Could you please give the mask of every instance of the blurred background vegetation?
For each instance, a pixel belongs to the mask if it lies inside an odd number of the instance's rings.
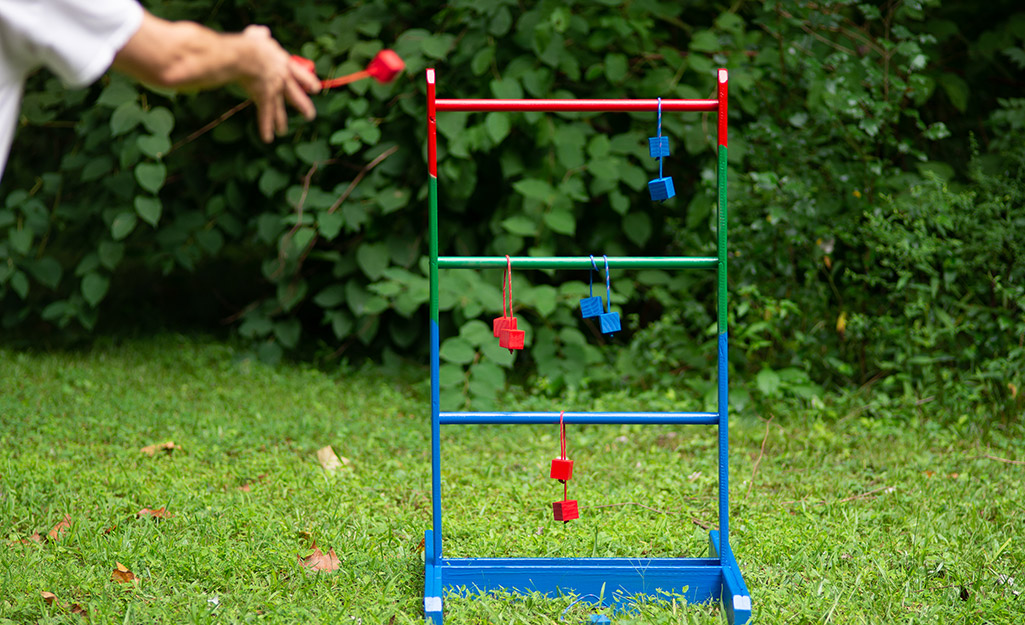
[[[954,417],[1019,418],[1025,345],[1025,11],[1018,2],[960,3],[926,0],[797,2],[613,0],[455,0],[447,3],[163,0],[143,3],[157,15],[235,31],[252,22],[268,24],[285,48],[314,60],[323,78],[362,69],[379,49],[393,48],[407,61],[407,72],[388,86],[366,81],[315,97],[320,116],[267,147],[258,140],[248,108],[204,130],[240,103],[240,91],[176,94],[140,86],[112,74],[87,90],[68,91],[45,70],[31,77],[8,169],[0,186],[0,322],[6,341],[48,346],[85,341],[95,333],[169,327],[235,332],[267,361],[288,357],[335,364],[427,362],[425,68],[437,68],[439,97],[713,98],[717,66],[730,69],[730,309],[734,406],[739,409],[784,396],[815,402],[824,392],[875,392],[882,401],[937,402]],[[645,139],[656,131],[653,114],[446,114],[438,117],[442,255],[714,255],[714,119],[706,114],[666,114],[662,126],[674,146],[665,168],[676,184],[676,198],[652,204],[644,187],[658,167],[647,155]],[[500,272],[461,270],[441,274],[443,408],[491,407],[506,388],[564,397],[618,385],[714,400],[715,317],[713,272],[613,272],[613,305],[624,314],[624,332],[609,342],[576,312],[588,284],[584,272],[515,272],[515,304],[528,348],[512,357],[491,339],[490,320],[501,309]]]

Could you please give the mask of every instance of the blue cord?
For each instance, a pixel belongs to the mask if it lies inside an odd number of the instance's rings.
[[[663,178],[663,158],[661,155],[661,121],[662,117],[661,108],[661,99],[659,96],[658,100],[657,119],[658,123],[658,127],[657,131],[659,151],[659,178]]]
[[[603,255],[605,266],[605,270],[606,284],[607,294],[606,298],[607,302],[607,313],[611,313],[611,290],[610,283],[609,266],[607,256]]]
[[[593,297],[593,273],[589,269],[589,297]],[[593,269],[593,272],[597,273],[599,270],[597,266],[593,255],[590,255],[590,258]]]

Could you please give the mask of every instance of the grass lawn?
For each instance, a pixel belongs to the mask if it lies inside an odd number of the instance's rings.
[[[241,350],[215,342],[169,335],[147,341],[107,343],[85,352],[35,353],[0,349],[0,623],[77,623],[76,604],[96,623],[267,622],[422,623],[422,533],[430,524],[429,425],[426,382],[367,373],[329,374],[298,366],[265,367]],[[1002,427],[944,414],[932,404],[882,407],[871,395],[829,399],[815,407],[782,402],[773,413],[732,416],[732,544],[753,599],[756,623],[1025,623],[1025,506],[1022,502],[1025,450],[1022,423]],[[708,527],[715,527],[716,461],[712,428],[570,426],[569,451],[576,464],[569,492],[582,504],[581,520],[564,525],[551,521],[550,503],[561,496],[561,486],[547,478],[548,463],[558,450],[557,427],[475,426],[443,429],[446,554],[457,556],[705,556]],[[591,611],[572,597],[509,596],[447,600],[446,623],[569,623],[582,621]],[[717,607],[651,602],[616,623],[721,623]],[[666,409],[668,398],[617,394],[581,401],[565,409]],[[312,543],[340,558],[338,571],[312,574],[299,565]],[[315,452],[328,444],[350,463],[332,475],[322,470]],[[552,410],[546,399],[518,398],[510,407]],[[178,448],[147,457],[141,447],[172,440]],[[138,579],[125,584],[111,580],[118,562]],[[136,517],[141,509],[165,508],[169,518]],[[51,541],[44,536],[67,515],[71,524]],[[42,592],[54,593],[57,600],[48,606]]]

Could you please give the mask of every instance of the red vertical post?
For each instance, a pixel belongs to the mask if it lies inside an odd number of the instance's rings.
[[[431,68],[426,70],[427,106],[428,128],[428,163],[430,176],[437,178],[437,156],[436,149],[437,145],[436,136],[436,102],[435,79],[435,70]]]
[[[718,93],[718,144],[727,148],[727,130],[728,124],[727,111],[728,89],[728,71],[724,68],[720,68],[717,73]]]

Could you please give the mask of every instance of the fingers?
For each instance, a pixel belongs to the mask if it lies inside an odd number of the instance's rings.
[[[286,103],[297,109],[308,121],[317,117],[314,104],[307,94],[320,92],[320,81],[312,71],[292,58],[271,36],[269,29],[264,26],[251,25],[242,32],[250,42],[256,70],[249,79],[241,82],[258,107],[258,127],[261,138],[264,142],[272,142],[275,134],[280,136],[288,132],[288,114]]]
[[[286,83],[285,97],[288,103],[290,104],[302,114],[307,121],[312,121],[316,116],[316,110],[312,100],[308,97],[304,88],[294,81]]]
[[[272,142],[274,137],[274,117],[271,104],[265,103],[257,103],[258,113],[257,111],[258,123],[258,127],[261,139],[266,143]]]
[[[321,82],[313,70],[293,60],[290,67],[292,76],[307,93],[319,93],[321,89]]]
[[[282,98],[276,97],[274,101],[274,107],[275,125],[278,136],[284,136],[288,130],[288,121],[287,112]]]

